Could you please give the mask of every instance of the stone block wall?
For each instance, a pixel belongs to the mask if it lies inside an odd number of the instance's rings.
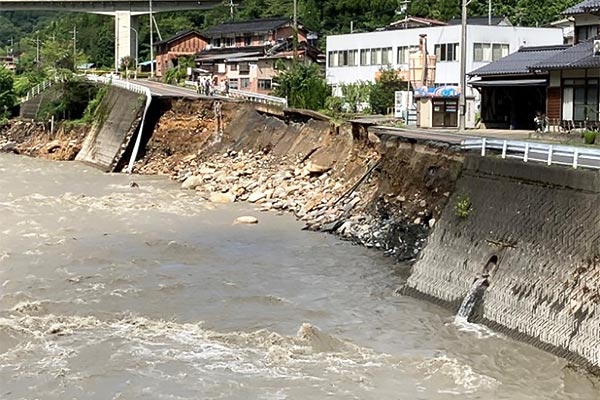
[[[545,166],[491,158],[467,157],[461,177],[409,278],[408,289],[424,295],[457,309],[475,279],[481,275],[486,264],[495,256],[499,260],[490,275],[490,283],[476,316],[476,320],[580,363],[600,367],[600,173]],[[467,217],[459,217],[455,206],[462,199],[471,204]]]
[[[88,134],[76,159],[92,165],[107,172],[113,172],[120,159],[125,152],[133,135],[137,132],[141,119],[146,100],[144,96],[116,87],[109,87],[98,110],[98,116],[91,130]]]

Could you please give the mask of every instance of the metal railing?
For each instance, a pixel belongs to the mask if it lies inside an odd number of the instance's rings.
[[[48,80],[40,83],[29,90],[24,98],[21,99],[21,103],[23,103],[32,99],[37,96],[41,93],[45,91],[52,86],[55,82],[54,80]]]
[[[547,144],[523,141],[515,141],[498,139],[480,138],[478,139],[470,139],[462,141],[461,145],[463,149],[470,150],[477,150],[481,152],[481,156],[486,156],[489,150],[500,152],[502,158],[515,158],[523,160],[525,162],[542,162],[548,165],[563,165],[570,166],[576,169],[581,168],[600,169],[600,150],[583,147]]]
[[[229,89],[229,96],[236,98],[240,98],[249,101],[258,103],[269,104],[279,106],[284,108],[288,108],[288,103],[287,99],[279,97],[267,95],[245,91],[234,89]]]
[[[248,91],[241,90],[235,89],[229,89],[228,93],[225,93],[222,89],[214,88],[215,93],[219,95],[242,99],[250,102],[275,105],[285,108],[289,107],[287,99],[279,97],[261,94]],[[190,87],[197,88],[197,82],[193,81],[185,81],[184,84]]]

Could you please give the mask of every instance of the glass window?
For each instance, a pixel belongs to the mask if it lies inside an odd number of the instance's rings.
[[[237,71],[238,69],[238,65],[236,64],[230,64],[230,71]]]
[[[259,79],[258,82],[258,88],[261,90],[271,90],[272,86],[272,81],[269,79]]]
[[[252,43],[252,37],[250,36],[245,36],[244,39],[244,43],[246,46],[250,46]]]
[[[382,64],[385,65],[391,65],[393,62],[392,53],[392,49],[393,48],[390,47],[382,49]]]
[[[457,61],[457,57],[458,43],[451,43],[449,44],[439,44],[435,45],[435,53],[438,61]]]
[[[240,85],[241,89],[245,89],[249,87],[250,85],[250,79],[248,78],[241,78],[240,81]]]
[[[366,66],[370,65],[370,49],[362,49],[360,52],[360,65],[362,66]]]
[[[338,65],[338,56],[337,51],[331,51],[333,52],[329,52],[329,66],[332,67],[337,67]]]
[[[492,61],[494,61],[498,60],[502,58],[502,45],[500,44],[493,44],[492,47]]]
[[[239,82],[238,79],[229,79],[229,88],[237,90],[240,87],[238,86]]]
[[[598,79],[565,79],[563,82],[563,99],[569,99],[569,101],[563,101],[563,118],[571,117],[573,121],[599,121],[599,115],[598,111],[599,101]]]
[[[483,60],[483,45],[480,43],[474,43],[473,58],[474,62],[482,62]]]
[[[250,67],[249,63],[245,62],[239,64],[239,70],[240,74],[245,74],[249,73],[250,69]]]

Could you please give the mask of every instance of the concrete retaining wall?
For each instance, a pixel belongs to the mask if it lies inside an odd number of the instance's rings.
[[[533,165],[490,158],[473,157],[465,159],[465,167],[454,192],[433,231],[408,281],[408,290],[417,292],[457,309],[474,280],[493,256],[498,256],[498,263],[490,278],[490,283],[475,320],[487,324],[570,359],[595,367],[600,366],[600,207],[598,203],[600,190],[600,173]],[[458,216],[455,207],[460,200],[471,202],[471,209],[466,218]]]
[[[88,134],[76,159],[93,165],[107,172],[112,172],[126,150],[133,135],[137,132],[145,103],[145,98],[135,93],[115,87],[109,87],[98,112],[98,120]]]

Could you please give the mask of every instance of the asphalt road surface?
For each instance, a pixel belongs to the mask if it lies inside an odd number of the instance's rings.
[[[153,96],[162,97],[171,97],[194,98],[212,98],[216,97],[223,98],[222,96],[211,96],[199,95],[194,89],[183,87],[176,86],[158,82],[146,80],[136,80],[135,83],[149,88]]]

